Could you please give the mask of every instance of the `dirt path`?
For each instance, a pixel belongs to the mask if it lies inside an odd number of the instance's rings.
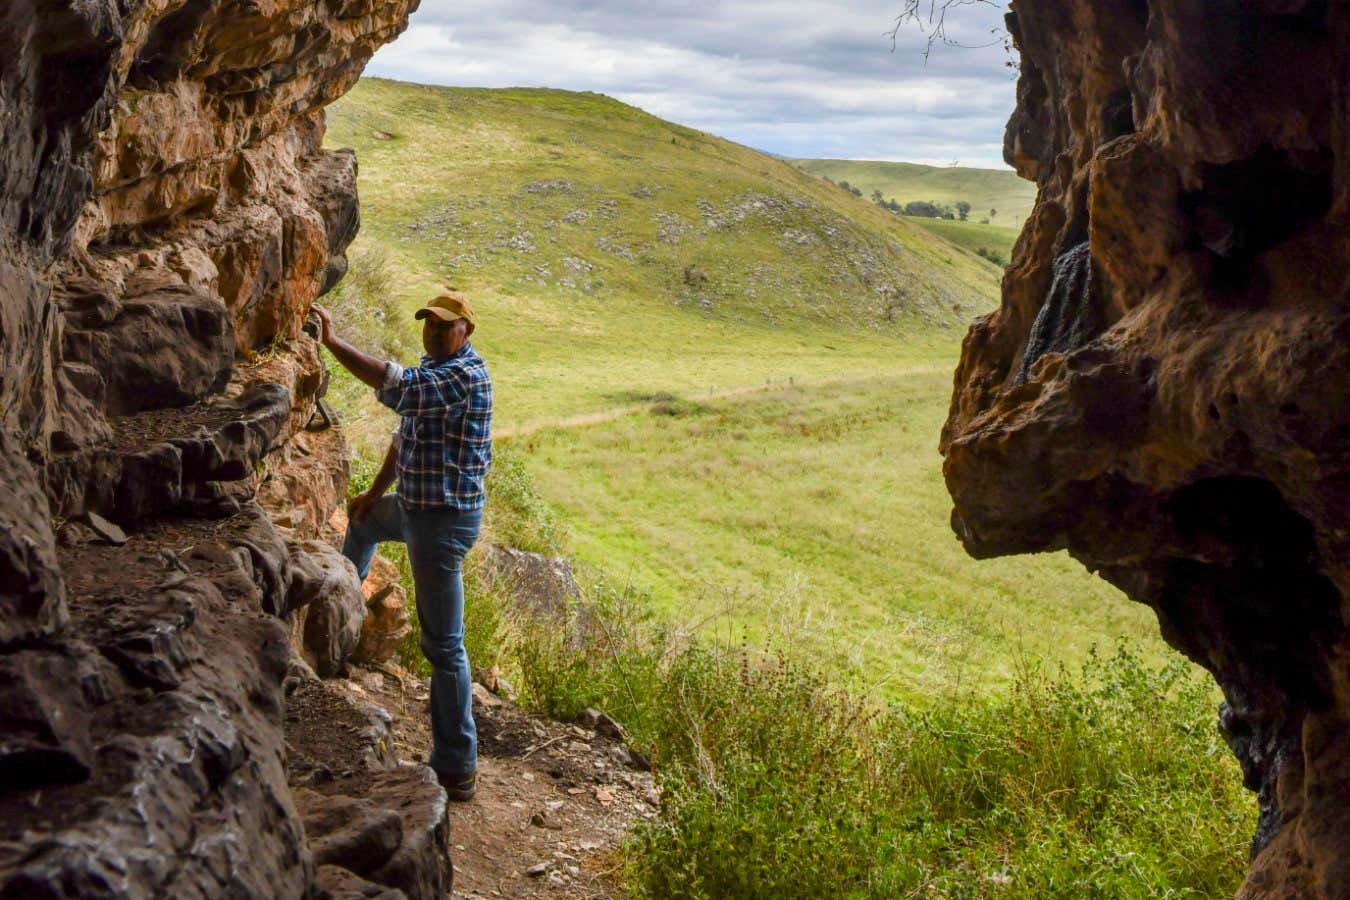
[[[450,804],[454,898],[609,898],[621,895],[616,875],[620,860],[617,848],[635,822],[655,816],[657,798],[651,775],[641,768],[621,742],[579,725],[560,723],[528,715],[475,684],[475,716],[480,735],[478,788],[474,801]],[[392,666],[379,672],[361,672],[355,680],[392,715],[397,756],[411,762],[425,759],[430,746],[426,683]]]
[[[876,379],[851,377],[776,380],[760,384],[746,385],[687,396],[672,395],[666,400],[655,398],[650,401],[619,406],[593,412],[564,417],[537,419],[515,426],[494,429],[494,437],[501,438],[523,437],[547,429],[584,427],[613,421],[623,417],[652,410],[664,402],[684,400],[694,403],[701,401],[743,397],[754,394],[793,388],[814,388],[835,385],[864,383]],[[884,376],[900,376],[930,374],[947,369],[933,366],[916,366],[901,370],[886,372]]]

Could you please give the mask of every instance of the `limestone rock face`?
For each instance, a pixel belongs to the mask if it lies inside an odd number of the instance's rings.
[[[346,487],[341,436],[305,433],[324,376],[316,344],[300,330],[311,303],[346,271],[344,253],[359,224],[353,154],[322,150],[323,107],[350,87],[375,49],[401,32],[417,0],[11,0],[0,33],[0,497],[0,808],[0,894],[7,896],[319,896],[314,858],[286,776],[283,677],[295,667],[285,617],[325,567],[286,543],[313,539]],[[339,669],[356,645],[365,608],[354,577],[308,599],[346,598],[324,640],[327,668]],[[432,791],[403,837],[434,831],[445,800]],[[284,537],[272,523],[273,514],[297,530]],[[407,884],[424,885],[427,860]],[[392,850],[372,875],[401,857]],[[344,882],[325,864],[327,884]],[[58,547],[52,525],[66,522]]]
[[[1245,896],[1344,897],[1350,886],[1350,435],[1350,2],[1016,0],[1008,22],[1022,57],[1017,109],[1007,127],[1005,155],[1024,177],[1037,181],[1040,195],[1005,276],[1001,309],[975,323],[965,341],[942,446],[955,530],[970,553],[980,557],[1063,548],[1157,613],[1165,639],[1212,672],[1226,694],[1220,721],[1262,810]]]

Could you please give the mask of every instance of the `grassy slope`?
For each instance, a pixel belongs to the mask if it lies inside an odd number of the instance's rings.
[[[575,549],[583,559],[650,589],[660,605],[680,620],[698,621],[724,613],[757,641],[795,623],[834,664],[859,665],[865,681],[891,683],[899,694],[991,685],[1009,679],[1023,656],[1077,661],[1121,633],[1148,645],[1150,659],[1162,652],[1152,617],[1061,553],[978,562],[966,556],[947,525],[949,504],[934,444],[945,412],[950,373],[944,368],[822,386],[777,387],[741,398],[677,403],[601,425],[539,432],[525,440],[541,493],[555,502],[573,528]]]
[[[404,315],[447,281],[474,292],[483,322],[474,342],[491,358],[498,385],[498,422],[504,428],[621,405],[633,394],[721,390],[791,376],[853,377],[921,361],[932,365],[950,360],[964,322],[993,305],[999,268],[780,161],[723,140],[666,122],[602,96],[559,91],[450,89],[365,78],[329,111],[328,146],[352,146],[359,152],[363,229],[352,258],[384,260],[391,271],[392,314]]]
[[[847,160],[796,159],[789,161],[804,171],[838,181],[846,181],[862,190],[864,197],[870,197],[874,190],[880,190],[887,200],[894,199],[902,203],[923,200],[949,205],[963,199],[972,204],[969,221],[907,217],[907,222],[941,236],[974,253],[982,248],[999,255],[1005,261],[1011,259],[1014,243],[1035,199],[1035,186],[1010,171],[956,167],[934,167],[911,163]],[[990,210],[998,210],[991,218]]]
[[[971,218],[976,221],[988,217],[990,209],[998,210],[990,224],[1019,229],[1029,215],[1035,199],[1035,185],[1022,179],[1010,170],[982,169],[959,167],[936,167],[904,162],[816,159],[797,159],[789,161],[806,171],[838,181],[846,180],[869,196],[873,190],[880,190],[886,199],[895,199],[902,204],[912,201],[925,200],[951,205],[960,199],[972,203]]]
[[[946,526],[947,504],[934,451],[958,339],[941,318],[966,318],[995,294],[996,270],[861,202],[817,194],[759,156],[594,97],[537,91],[450,91],[366,81],[334,111],[331,143],[361,150],[364,230],[352,273],[330,301],[365,344],[407,354],[417,337],[406,311],[448,276],[476,291],[485,325],[477,341],[493,361],[504,427],[610,408],[665,389],[687,396],[657,404],[664,414],[630,414],[583,427],[547,427],[509,441],[534,454],[504,453],[494,471],[494,514],[523,519],[530,548],[551,549],[547,515],[530,493],[524,460],[574,527],[573,548],[619,575],[643,579],[684,620],[739,597],[739,621],[777,647],[823,649],[863,663],[849,683],[875,683],[895,670],[894,686],[917,691],[919,705],[876,710],[827,689],[799,664],[669,642],[622,601],[600,599],[606,641],[571,642],[569,624],[501,631],[489,590],[470,582],[469,634],[479,665],[504,659],[530,699],[563,716],[593,705],[617,714],[656,761],[664,796],[659,822],[639,832],[626,883],[638,896],[1229,896],[1241,877],[1253,812],[1213,726],[1210,697],[1111,657],[1056,682],[1025,676],[1009,691],[953,703],[945,689],[979,687],[1013,669],[1021,647],[1064,660],[1121,631],[1160,651],[1146,616],[1060,555],[976,563],[961,554]],[[828,312],[804,304],[814,273],[863,249],[882,262],[876,272],[912,271],[910,300],[892,321],[868,307],[871,286],[847,270],[833,283]],[[827,246],[782,245],[787,230],[808,230],[755,212],[729,230],[700,228],[700,197],[721,217],[749,192],[808,199],[806,225],[845,238]],[[337,398],[359,438],[384,439],[363,395],[336,379]],[[736,388],[793,372],[815,381],[710,400],[703,385]],[[656,234],[653,207],[694,222],[669,245]],[[746,296],[746,260],[783,287]],[[520,187],[563,171],[572,188],[538,195]],[[635,259],[597,252],[600,238],[630,242]],[[709,268],[710,282],[696,289],[679,276],[691,263]],[[510,250],[509,239],[529,230],[536,250]],[[649,198],[627,194],[642,181],[664,185]],[[573,253],[596,268],[565,269]],[[560,221],[575,208],[587,209],[585,221]]]

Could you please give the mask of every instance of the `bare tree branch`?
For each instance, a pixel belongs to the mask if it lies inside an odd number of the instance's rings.
[[[973,49],[999,45],[1010,46],[1008,33],[1001,28],[990,29],[991,39],[985,43],[967,44],[949,37],[947,31],[947,15],[961,7],[981,5],[997,9],[1006,9],[1006,0],[903,0],[902,9],[896,20],[895,25],[886,35],[890,38],[892,52],[894,52],[899,31],[907,25],[915,25],[928,37],[923,56],[926,64],[935,45],[941,45]]]

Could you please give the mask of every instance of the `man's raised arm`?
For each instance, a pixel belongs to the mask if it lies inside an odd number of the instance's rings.
[[[331,313],[322,306],[316,303],[310,307],[319,316],[321,323],[320,340],[330,351],[338,362],[358,379],[372,388],[379,389],[384,386],[388,363],[360,350],[336,335],[332,320]]]

